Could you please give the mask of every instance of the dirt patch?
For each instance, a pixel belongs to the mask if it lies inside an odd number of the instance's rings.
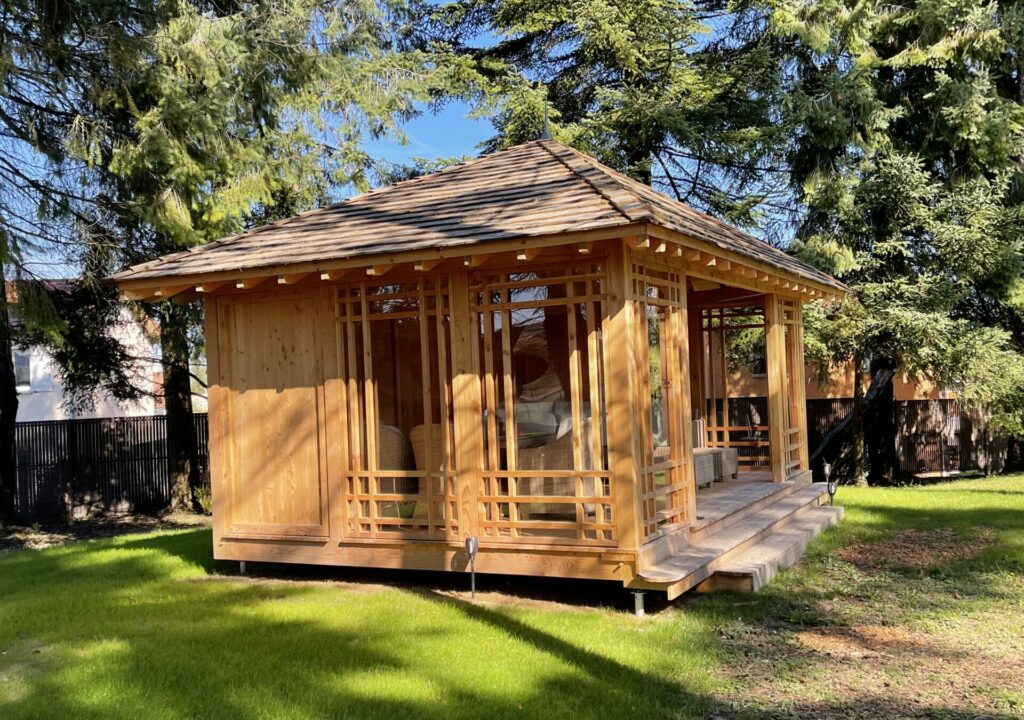
[[[933,718],[1017,717],[1024,709],[1014,705],[1015,700],[1002,695],[999,689],[1024,687],[1024,665],[1015,643],[982,645],[968,641],[978,630],[971,622],[939,632],[912,631],[906,628],[871,625],[807,629],[739,635],[730,642],[734,663],[730,663],[736,688],[730,702],[737,718],[756,708],[760,717],[841,718]]]
[[[844,548],[836,554],[839,559],[852,564],[863,571],[931,568],[974,557],[990,546],[995,538],[995,532],[990,528],[978,528],[973,537],[965,538],[947,528],[929,531],[907,530],[894,533],[882,541],[866,543],[855,543]]]
[[[803,631],[795,633],[795,639],[804,648],[820,654],[839,659],[863,659],[885,657],[892,657],[894,653],[904,654],[914,649],[917,643],[904,628],[887,627],[874,625],[848,628],[828,628]]]
[[[210,517],[188,513],[174,513],[158,517],[135,515],[101,517],[71,522],[36,525],[30,527],[14,526],[0,529],[0,553],[23,549],[37,550],[79,541],[112,537],[120,535],[171,529],[182,529],[209,526]]]

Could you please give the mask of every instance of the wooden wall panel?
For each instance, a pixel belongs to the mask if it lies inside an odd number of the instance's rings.
[[[323,343],[333,338],[324,334],[323,307],[318,290],[301,293],[275,292],[256,296],[223,298],[218,304],[219,379],[222,389],[219,413],[223,416],[222,486],[219,507],[224,521],[223,532],[231,536],[277,536],[326,537],[328,533],[327,459],[323,429]]]

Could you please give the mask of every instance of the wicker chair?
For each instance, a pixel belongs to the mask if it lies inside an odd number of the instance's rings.
[[[428,425],[424,424],[413,427],[410,431],[409,435],[415,460],[415,469],[433,472],[442,472],[444,468],[444,459],[442,431],[442,425],[438,423],[433,423],[429,425],[430,431],[430,455],[433,467],[427,468],[427,431]]]
[[[536,448],[523,448],[518,451],[518,469],[531,471],[542,470],[574,470],[573,441],[572,432],[568,432],[548,443]],[[575,479],[560,477],[545,477],[543,478],[519,478],[519,494],[524,495],[553,496],[575,496]],[[586,419],[582,424],[583,468],[592,468],[590,420]],[[555,513],[562,514],[560,504],[537,504],[535,513]],[[591,496],[595,491],[595,482],[593,478],[585,478],[583,492]],[[589,514],[595,510],[592,504],[586,504],[584,509]]]
[[[382,423],[378,425],[378,466],[380,470],[413,470],[413,457],[409,442],[401,430],[393,426]],[[395,477],[380,477],[378,481],[378,491],[387,494],[419,494],[419,482],[418,478]],[[392,517],[411,518],[415,516],[417,503],[413,501],[381,501],[378,506],[382,517]]]

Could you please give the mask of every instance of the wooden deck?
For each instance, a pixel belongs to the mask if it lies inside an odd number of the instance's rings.
[[[710,487],[697,490],[697,515],[690,534],[700,531],[745,508],[788,488],[792,483],[775,483],[761,480],[756,473],[741,472],[737,479],[715,483]]]

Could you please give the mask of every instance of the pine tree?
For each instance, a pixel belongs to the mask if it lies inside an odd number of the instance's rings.
[[[42,189],[35,199],[52,195],[63,203],[49,214],[66,220],[61,239],[87,274],[87,287],[114,270],[228,235],[274,215],[280,205],[292,212],[321,202],[327,188],[342,184],[365,188],[372,180],[373,164],[361,146],[364,138],[395,131],[435,86],[447,82],[442,69],[424,53],[400,49],[394,30],[401,26],[401,4],[372,0],[350,3],[309,0],[268,0],[251,3],[137,1],[114,4],[85,0],[70,7],[28,4],[18,8],[15,41],[8,41],[7,53],[16,60],[26,57],[24,98],[7,93],[9,107],[43,103],[45,123],[8,113],[8,131],[25,135],[26,152],[49,163],[41,176],[67,182],[76,192],[64,196]],[[175,502],[186,504],[197,481],[188,364],[196,353],[201,308],[165,303],[140,307],[160,322]],[[89,376],[78,376],[83,388],[96,380],[112,387],[122,382],[114,370],[91,367]],[[30,84],[37,75],[53,85],[54,106]],[[89,328],[76,328],[78,337],[97,337]],[[0,403],[0,420],[7,421],[7,405]],[[14,448],[0,432],[0,448]],[[14,485],[4,476],[3,491]],[[63,342],[75,335],[64,330]]]
[[[806,209],[796,249],[802,256],[838,274],[856,290],[858,298],[835,311],[810,313],[809,346],[823,361],[845,362],[858,357],[869,357],[877,378],[889,378],[896,367],[953,389],[965,402],[986,405],[1010,431],[1024,429],[1024,285],[1021,276],[1024,129],[1021,4],[929,1],[899,4],[842,2],[795,7],[783,4],[773,22],[796,50],[787,113],[797,131],[788,156],[796,199]],[[876,481],[892,475],[884,452],[872,469]]]
[[[609,165],[676,198],[772,236],[780,216],[777,204],[788,191],[779,153],[784,147],[784,132],[773,115],[781,104],[779,51],[764,9],[748,4],[727,7],[719,1],[694,3],[656,0],[557,0],[541,3],[524,0],[457,0],[438,9],[429,3],[424,11],[432,21],[421,23],[421,42],[441,43],[466,64],[465,74],[475,78],[477,112],[492,118],[497,132],[484,148],[490,150],[540,137],[547,104],[552,135]]]

